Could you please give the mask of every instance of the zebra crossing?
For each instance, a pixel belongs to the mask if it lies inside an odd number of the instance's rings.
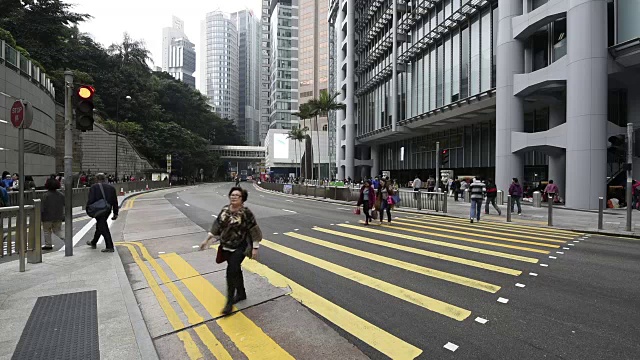
[[[525,288],[528,279],[554,270],[551,261],[560,261],[571,254],[566,245],[579,243],[582,234],[569,231],[512,224],[485,222],[470,224],[462,219],[422,215],[404,215],[391,223],[373,227],[354,224],[355,221],[282,230],[269,236],[261,242],[261,261],[245,260],[242,268],[247,272],[258,275],[277,287],[287,289],[288,295],[347,334],[357,344],[361,343],[377,357],[404,359],[441,357],[442,352],[447,353],[465,351],[464,332],[472,326],[499,326],[500,318],[486,316],[487,310],[498,311],[519,299],[513,296],[515,289]],[[250,359],[281,359],[294,358],[290,344],[280,343],[266,330],[261,328],[245,309],[223,318],[220,313],[225,301],[225,294],[218,289],[182,255],[175,253],[161,253],[153,257],[141,242],[125,242],[116,244],[132,256],[183,346],[184,359],[212,358],[231,359],[237,352]],[[428,320],[430,332],[405,338],[398,328],[399,322]],[[452,339],[448,342],[443,334],[438,334],[438,325],[451,329]],[[214,332],[209,325],[212,321],[221,331]],[[346,288],[337,295],[330,288]],[[295,267],[288,265],[279,258],[296,263]],[[371,309],[384,309],[377,313]],[[369,302],[370,308],[362,307]]]

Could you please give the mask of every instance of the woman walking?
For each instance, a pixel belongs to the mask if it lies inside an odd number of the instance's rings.
[[[391,221],[391,213],[390,211],[393,204],[393,199],[394,191],[389,187],[388,181],[384,180],[380,183],[376,198],[379,203],[378,207],[380,214],[380,223],[382,224],[384,216],[384,211],[386,210],[388,222],[389,224]]]
[[[239,187],[232,187],[229,193],[230,204],[223,207],[213,224],[206,238],[200,246],[200,250],[204,250],[212,239],[216,238],[220,243],[218,250],[217,262],[227,261],[228,265],[226,270],[227,286],[227,303],[221,312],[225,315],[231,313],[232,305],[247,298],[241,268],[241,264],[245,257],[256,259],[258,255],[259,243],[262,239],[262,233],[251,210],[243,205],[248,197],[247,191]]]
[[[371,207],[375,204],[376,200],[376,196],[375,191],[371,185],[371,181],[366,180],[360,190],[360,195],[357,204],[358,207],[362,205],[363,206],[363,210],[365,217],[365,225],[369,225],[369,220],[373,219],[370,214]]]

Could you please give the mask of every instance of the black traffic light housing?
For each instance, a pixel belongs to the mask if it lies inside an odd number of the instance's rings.
[[[93,114],[94,110],[93,98],[96,90],[91,86],[85,85],[80,85],[75,93],[76,99],[75,113],[76,115],[76,129],[83,131],[92,131],[94,120]]]
[[[442,149],[440,153],[441,158],[440,159],[440,166],[443,166],[448,164],[449,160],[449,149]]]

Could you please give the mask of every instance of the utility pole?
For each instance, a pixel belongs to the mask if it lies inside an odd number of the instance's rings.
[[[626,231],[632,231],[632,198],[633,176],[632,172],[633,140],[633,123],[627,123],[627,146],[626,173],[627,177],[626,188],[626,198],[627,208],[626,227]]]
[[[73,72],[69,70],[64,72],[65,78],[65,147],[64,164],[65,202],[65,256],[73,256],[73,227],[72,210],[73,176],[72,172],[73,150],[73,141],[72,136],[73,122],[72,107],[73,81]]]
[[[441,157],[440,150],[440,143],[436,141],[436,167],[435,184],[436,192],[438,192],[440,188],[440,155]]]

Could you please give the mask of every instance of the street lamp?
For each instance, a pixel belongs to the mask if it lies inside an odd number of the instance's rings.
[[[119,179],[118,174],[118,148],[119,140],[118,142],[119,136],[118,132],[119,128],[119,101],[121,97],[119,96],[117,97],[116,106],[116,141],[115,152],[116,150],[115,157],[115,180],[117,183]],[[129,101],[131,100],[131,97],[127,95],[123,98]]]

